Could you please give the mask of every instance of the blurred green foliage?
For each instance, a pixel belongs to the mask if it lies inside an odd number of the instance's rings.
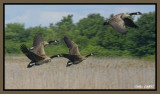
[[[128,32],[126,35],[119,34],[121,33],[115,31],[111,26],[103,26],[103,23],[107,20],[99,14],[89,14],[87,17],[82,19],[78,22],[74,24],[72,19],[73,15],[69,15],[67,16],[62,18],[62,20],[54,24],[52,22],[48,27],[36,26],[37,27],[24,28],[24,24],[18,23],[12,23],[6,24],[5,31],[5,54],[23,54],[20,50],[20,45],[22,44],[26,44],[28,48],[32,46],[35,34],[40,33],[42,34],[44,40],[50,41],[51,40],[55,40],[55,39],[60,41],[57,46],[50,45],[44,48],[47,54],[47,55],[51,55],[63,53],[68,53],[69,51],[64,42],[63,39],[64,36],[67,36],[79,45],[79,49],[82,55],[86,55],[92,52],[96,54],[96,56],[112,57],[113,56],[126,56],[131,57],[129,56],[145,57],[154,58],[155,56],[155,44],[156,40],[155,21],[155,12],[148,12],[150,13],[146,13],[139,17],[137,21],[135,22],[139,27],[138,29],[126,27]],[[111,17],[114,15],[112,14],[109,16]],[[134,17],[131,18],[134,19]]]

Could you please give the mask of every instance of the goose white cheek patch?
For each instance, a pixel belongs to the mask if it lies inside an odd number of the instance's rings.
[[[31,63],[30,65],[33,66],[31,65],[35,65],[35,63]]]
[[[70,61],[68,64],[72,64]]]
[[[30,48],[31,50],[35,48],[33,47]]]
[[[54,41],[57,43],[57,40]]]

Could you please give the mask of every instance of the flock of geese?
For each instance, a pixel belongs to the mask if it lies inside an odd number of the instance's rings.
[[[56,57],[63,57],[69,59],[69,61],[67,63],[66,67],[77,64],[81,63],[82,61],[87,59],[90,56],[94,55],[94,53],[91,53],[86,56],[82,56],[79,51],[78,46],[77,44],[72,41],[72,40],[65,36],[64,37],[64,41],[66,45],[69,49],[69,54],[60,54],[52,56],[46,56],[46,54],[44,50],[44,47],[48,45],[55,45],[59,42],[57,40],[49,41],[43,41],[42,39],[42,35],[40,34],[36,34],[33,41],[33,46],[29,49],[27,49],[26,45],[22,44],[20,48],[21,50],[31,61],[28,65],[27,68],[31,68],[31,67],[39,65],[50,62],[51,60],[52,59]],[[138,28],[138,26],[134,24],[134,22],[130,19],[127,17],[134,15],[142,15],[142,13],[140,12],[133,12],[135,13],[124,14],[126,13],[121,13],[114,16],[107,21],[102,24],[105,25],[109,25],[113,27],[116,31],[121,33],[122,34],[126,34],[127,31],[126,30],[125,26],[131,27],[134,28]]]
[[[78,46],[77,44],[72,41],[72,40],[65,36],[64,39],[64,41],[69,49],[69,54],[60,54],[48,57],[47,55],[46,57],[46,54],[44,50],[44,47],[50,44],[54,43],[58,43],[58,41],[56,40],[51,41],[47,42],[48,41],[43,41],[42,38],[41,34],[37,34],[34,38],[33,45],[30,49],[29,51],[26,46],[27,45],[22,44],[21,47],[21,51],[32,61],[28,64],[27,68],[31,68],[33,66],[39,65],[50,62],[51,60],[52,59],[56,57],[63,57],[69,59],[69,61],[67,63],[66,67],[70,66],[74,64],[78,64],[90,56],[94,55],[95,54],[91,53],[90,54],[86,56],[82,56],[79,51]]]

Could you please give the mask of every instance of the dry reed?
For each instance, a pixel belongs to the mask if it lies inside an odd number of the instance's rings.
[[[97,58],[91,57],[79,64],[68,67],[66,67],[66,63],[68,60],[64,58],[58,58],[52,59],[51,63],[43,64],[43,65],[30,68],[26,68],[27,65],[30,61],[27,57],[23,56],[6,56],[5,59],[5,89],[138,89],[136,88],[141,89],[147,88],[144,86],[147,86],[152,85],[153,87],[146,89],[154,89],[155,79],[155,62],[149,61],[145,61],[135,58]],[[138,86],[143,86],[141,87],[136,87]]]

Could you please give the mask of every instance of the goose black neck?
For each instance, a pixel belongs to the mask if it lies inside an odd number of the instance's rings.
[[[90,56],[92,55],[90,54],[84,57],[88,58]]]
[[[49,44],[54,43],[55,43],[56,40],[53,40],[48,42]]]
[[[60,57],[57,55],[52,56],[50,57],[51,59],[56,57]]]
[[[134,13],[130,13],[129,15],[137,15],[137,13],[135,11]]]

